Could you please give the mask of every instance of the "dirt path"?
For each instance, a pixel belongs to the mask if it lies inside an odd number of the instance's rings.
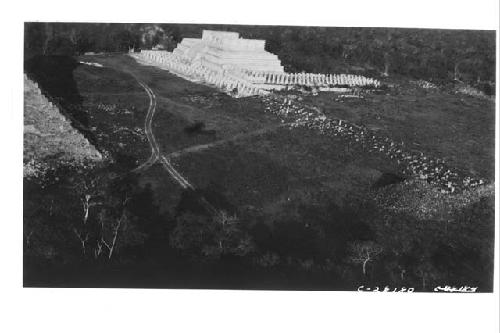
[[[139,172],[144,170],[148,168],[154,164],[158,159],[160,154],[159,147],[153,134],[152,129],[152,120],[154,116],[156,109],[156,97],[150,88],[143,83],[137,79],[138,82],[148,95],[150,101],[148,111],[145,120],[144,128],[149,144],[151,148],[151,154],[148,160],[133,170],[133,172]]]
[[[140,172],[150,167],[159,159],[164,168],[174,180],[176,180],[179,185],[185,189],[194,190],[194,186],[177,171],[172,165],[167,157],[161,156],[159,146],[154,136],[152,129],[152,122],[156,109],[156,96],[152,90],[144,83],[138,80],[137,81],[147,93],[150,100],[148,111],[145,120],[144,128],[151,150],[151,154],[148,160],[133,170],[136,172]]]
[[[149,106],[144,126],[145,131],[151,150],[151,155],[148,160],[133,170],[135,172],[143,171],[151,166],[159,160],[163,167],[176,182],[184,189],[194,191],[195,187],[173,167],[168,156],[161,155],[159,147],[152,130],[152,122],[156,109],[156,96],[152,90],[147,85],[136,78],[137,81],[146,92],[150,100]],[[214,216],[221,213],[202,196],[200,196],[199,199],[200,203]]]
[[[176,158],[184,154],[189,153],[193,153],[202,151],[208,149],[231,142],[234,142],[246,138],[260,135],[277,130],[277,129],[287,126],[284,124],[276,125],[270,126],[257,130],[250,132],[238,134],[226,139],[217,140],[206,144],[202,144],[188,147],[168,154],[167,157],[172,158]]]

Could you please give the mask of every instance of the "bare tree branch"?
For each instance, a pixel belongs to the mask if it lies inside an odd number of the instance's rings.
[[[355,263],[362,263],[363,274],[366,275],[366,267],[369,261],[373,261],[375,257],[379,255],[382,252],[383,248],[379,245],[373,242],[370,241],[366,242],[356,242],[351,245],[351,251],[352,255],[350,259]]]
[[[87,232],[85,235],[85,237],[82,237],[81,233],[76,230],[78,229],[74,228],[73,229],[73,230],[76,235],[80,241],[82,248],[84,257],[86,253],[86,242],[88,241],[89,235]]]

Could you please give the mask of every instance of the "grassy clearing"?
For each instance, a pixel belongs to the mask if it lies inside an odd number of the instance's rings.
[[[123,73],[129,73],[147,84],[154,92],[157,97],[157,109],[153,123],[153,131],[164,153],[169,153],[187,147],[230,138],[237,135],[258,130],[262,128],[279,124],[279,120],[273,115],[263,113],[263,104],[259,98],[234,99],[210,87],[190,82],[176,76],[166,71],[154,67],[138,65],[132,58],[124,55],[110,57],[104,56],[81,57],[83,61],[97,62]],[[205,131],[194,133],[187,133],[185,129],[199,122],[205,124]]]
[[[150,152],[144,130],[144,120],[146,115],[147,107],[149,101],[145,93],[110,93],[100,90],[90,90],[93,81],[89,81],[84,84],[88,91],[82,94],[83,100],[82,105],[73,105],[72,110],[84,116],[86,128],[99,148],[104,151],[113,156],[120,155],[125,155],[134,160],[135,165],[139,164],[149,156]],[[81,72],[77,72],[77,74],[85,77],[87,73]]]
[[[168,153],[176,151],[188,147],[223,140],[230,139],[235,136],[253,132],[263,128],[277,126],[279,123],[277,119],[264,114],[259,110],[260,106],[260,101],[256,100],[250,100],[246,101],[249,107],[245,113],[241,102],[235,106],[228,103],[220,103],[219,107],[213,108],[205,108],[194,105],[175,102],[167,98],[159,97],[158,103],[153,125],[153,130],[163,152]],[[187,129],[197,123],[204,123],[204,129],[196,132],[188,132]],[[216,95],[215,99],[220,98]]]
[[[378,95],[370,95],[362,99],[346,99],[342,101],[335,101],[332,94],[324,93],[306,98],[307,102],[320,107],[327,115],[347,120],[364,125],[373,130],[398,141],[402,141],[411,149],[439,158],[444,158],[449,166],[462,170],[474,176],[492,180],[494,169],[494,122],[495,118],[494,105],[491,101],[459,94],[452,94],[435,90],[429,91],[422,89],[417,89],[409,93]]]
[[[183,155],[176,162],[181,170],[198,186],[203,187],[213,182],[225,190],[225,195],[237,205],[249,205],[264,209],[275,202],[291,196],[298,191],[316,192],[323,190],[334,191],[337,201],[341,202],[346,195],[356,193],[363,196],[384,172],[398,173],[398,168],[391,161],[377,155],[364,153],[357,148],[347,145],[342,139],[326,137],[307,129],[288,129],[283,128],[258,136],[244,139],[197,153]]]
[[[168,174],[159,163],[157,163],[140,174],[139,179],[139,185],[150,189],[154,195],[154,202],[160,209],[161,213],[169,213],[175,211],[183,191],[173,179]]]

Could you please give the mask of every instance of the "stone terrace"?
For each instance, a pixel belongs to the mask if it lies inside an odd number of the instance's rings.
[[[25,74],[24,82],[24,176],[29,177],[34,177],[43,174],[43,170],[49,167],[46,162],[52,158],[59,164],[70,164],[77,163],[79,164],[98,161],[102,159],[100,152],[92,145],[88,141],[83,135],[72,127],[70,123],[60,112],[57,106],[47,99],[42,93],[37,83],[33,82]]]
[[[243,97],[255,95],[265,96],[272,90],[279,90],[300,87],[313,87],[319,90],[330,90],[360,87],[369,87],[378,88],[381,83],[377,80],[358,75],[344,74],[288,73],[284,72],[279,60],[276,56],[264,50],[265,40],[251,40],[239,38],[238,33],[212,31],[204,30],[202,39],[187,38],[183,40],[173,52],[161,51],[143,51],[129,54],[142,64],[159,67],[189,80],[213,85],[225,92],[237,97]]]

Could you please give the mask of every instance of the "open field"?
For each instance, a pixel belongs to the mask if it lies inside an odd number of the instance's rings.
[[[153,124],[153,131],[163,153],[175,152],[184,148],[219,141],[230,140],[198,153],[189,153],[174,159],[174,163],[197,187],[204,188],[211,183],[228,190],[225,196],[233,199],[236,206],[263,206],[266,201],[270,206],[274,200],[280,200],[303,187],[313,191],[335,188],[341,203],[344,194],[362,193],[368,190],[383,173],[398,173],[398,165],[382,156],[364,153],[359,147],[350,145],[340,139],[323,136],[311,130],[278,128],[281,123],[277,116],[263,112],[263,105],[258,98],[235,99],[207,87],[197,85],[152,67],[139,66],[131,59],[122,56],[116,59],[107,57],[93,57],[85,60],[97,62],[130,72],[151,86],[157,95],[157,110]],[[206,130],[215,130],[215,135],[186,133],[185,128],[198,121],[206,123]],[[267,128],[269,132],[230,141],[233,137]]]
[[[293,196],[294,191],[320,191],[328,190],[334,192],[340,204],[345,195],[357,193],[361,196],[365,194],[383,173],[398,173],[398,167],[388,159],[372,154],[363,153],[358,147],[348,145],[345,141],[339,138],[326,137],[307,129],[293,129],[281,128],[281,129],[258,136],[240,140],[197,153],[190,153],[180,156],[176,162],[189,178],[203,188],[213,181],[227,190],[227,197],[232,198],[237,206],[246,205],[261,207],[272,206],[274,202]]]
[[[115,58],[101,57],[81,57],[89,60],[98,62],[129,73],[147,84],[157,95],[158,110],[156,114],[153,129],[165,153],[171,152],[194,145],[222,139],[226,139],[238,134],[250,132],[280,123],[275,116],[262,113],[263,103],[258,99],[252,98],[244,100],[237,100],[219,92],[215,89],[187,81],[165,71],[152,67],[139,65],[130,57],[124,55]],[[203,133],[190,134],[185,129],[197,122],[204,122],[206,131],[215,131],[214,135]]]
[[[415,183],[402,175],[402,167],[385,155],[369,151],[345,138],[324,135],[313,129],[287,127],[277,115],[267,112],[261,98],[234,99],[206,86],[190,82],[153,67],[141,66],[125,54],[81,57],[81,61],[100,63],[103,67],[74,64],[61,74],[65,79],[42,74],[51,73],[49,64],[33,75],[51,96],[57,100],[73,123],[98,149],[118,164],[120,171],[126,173],[147,160],[152,153],[143,128],[150,99],[137,80],[148,86],[156,97],[156,110],[152,122],[152,129],[162,155],[169,156],[174,167],[195,186],[195,194],[205,198],[210,204],[235,216],[238,225],[233,234],[249,236],[245,256],[227,255],[218,264],[193,257],[197,253],[211,253],[212,248],[197,248],[196,240],[181,238],[194,234],[190,229],[195,222],[202,228],[212,221],[193,208],[192,192],[181,189],[158,162],[133,176],[133,180],[126,179],[120,188],[133,189],[132,203],[137,200],[128,236],[122,235],[129,247],[119,251],[109,279],[121,270],[138,281],[122,281],[124,286],[138,285],[141,271],[156,271],[159,275],[150,279],[154,286],[187,287],[302,288],[351,289],[362,282],[392,281],[394,285],[414,284],[423,291],[428,290],[430,281],[439,282],[456,277],[458,281],[472,281],[485,290],[491,289],[490,272],[493,208],[490,196],[482,197],[457,209],[446,207],[447,219],[421,216],[405,210],[394,213],[380,202],[390,202],[392,192],[405,194],[408,201],[413,193],[436,193],[430,185],[421,186],[421,192],[409,192]],[[305,96],[303,103],[319,108],[328,117],[349,120],[437,158],[444,158],[454,167],[492,181],[493,163],[494,115],[492,102],[440,91],[395,94],[389,90],[386,95],[367,95],[362,99],[339,99],[333,92]],[[354,244],[374,245],[383,247],[382,254],[371,263],[367,275],[353,259]],[[169,265],[185,265],[178,271],[210,271],[215,280],[205,284],[192,277],[168,279]],[[242,280],[227,281],[227,266],[244,276],[245,271],[256,275],[254,284]],[[30,183],[30,192],[25,192],[26,208],[43,190]],[[27,279],[33,285],[50,285],[50,273],[37,282],[35,269]],[[59,284],[69,286],[83,283],[74,276]],[[64,249],[53,247],[53,251],[64,257]],[[89,267],[82,276],[91,275],[95,268]],[[117,203],[110,214],[114,216],[121,206]],[[170,245],[176,242],[182,245],[174,250]],[[45,261],[58,256],[44,254]],[[455,257],[453,249],[459,248],[460,257]],[[32,259],[41,254],[29,252]],[[182,248],[194,244],[194,250]],[[228,244],[235,240],[223,238]],[[52,186],[62,186],[58,180]]]
[[[398,142],[404,142],[411,150],[423,152],[427,155],[445,159],[450,167],[456,168],[474,176],[494,180],[494,141],[495,119],[494,105],[492,101],[470,96],[420,88],[395,94],[368,95],[361,99],[354,98],[335,101],[330,94],[324,93],[317,96],[312,96],[306,99],[310,103],[321,108],[327,115],[351,121],[355,123],[365,125],[376,133],[389,137]]]

